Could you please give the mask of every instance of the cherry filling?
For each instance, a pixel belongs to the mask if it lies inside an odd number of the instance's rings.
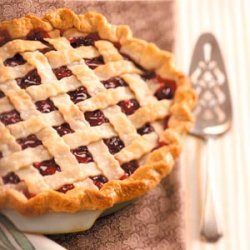
[[[145,80],[150,80],[156,78],[156,76],[155,72],[149,71],[144,70],[144,72],[141,77]]]
[[[22,78],[17,78],[16,80],[18,85],[22,88],[23,88],[23,89],[33,85],[40,85],[41,83],[41,79],[36,69],[33,70],[28,73]]]
[[[151,151],[153,151],[169,144],[165,143],[167,142],[159,141],[157,146]]]
[[[23,194],[27,197],[25,198],[29,199],[35,196],[37,194],[32,193],[27,189],[26,188],[23,192]]]
[[[79,163],[86,163],[93,162],[93,158],[91,153],[88,150],[86,146],[81,146],[73,150],[72,151],[72,152],[75,156]]]
[[[108,182],[108,180],[105,176],[101,175],[96,175],[98,176],[94,176],[90,177],[93,181],[96,186],[100,189],[102,188],[103,184],[106,184],[104,183]]]
[[[37,146],[42,144],[40,140],[33,134],[29,135],[28,137],[24,138],[17,139],[17,141],[21,146],[23,150],[29,147],[33,148]]]
[[[137,128],[137,133],[141,135],[148,134],[154,131],[154,128],[148,123],[147,122],[144,126],[138,129]]]
[[[48,160],[41,162],[34,162],[33,165],[35,168],[39,170],[40,174],[44,176],[49,175],[53,175],[56,171],[61,172],[61,169],[60,168],[56,163],[54,159],[50,159],[52,160]]]
[[[114,47],[118,50],[122,49],[121,48],[121,46],[120,42],[113,42]]]
[[[71,70],[66,67],[68,66],[61,66],[61,67],[53,69],[53,71],[59,81],[60,80],[63,78],[68,77],[72,75],[72,71]]]
[[[0,90],[0,98],[3,98],[5,96],[3,92]]]
[[[14,57],[6,59],[4,62],[5,67],[6,66],[15,67],[15,66],[24,64],[26,62],[23,57],[19,54],[17,53]]]
[[[85,87],[82,86],[77,89],[72,91],[69,91],[68,94],[73,102],[76,103],[83,101],[89,98],[90,96],[87,91]]]
[[[104,60],[102,56],[98,56],[100,57],[97,57],[89,59],[84,59],[86,64],[87,64],[89,68],[94,69],[98,67],[99,66],[104,64]]]
[[[13,172],[11,172],[9,173],[3,177],[2,177],[4,184],[17,184],[21,181],[19,177]]]
[[[135,160],[133,160],[127,163],[122,164],[121,167],[125,172],[125,175],[120,178],[123,179],[124,179],[134,173],[134,172],[139,166],[138,162]]]
[[[89,123],[92,126],[100,126],[101,124],[109,122],[109,120],[105,117],[103,112],[100,110],[96,110],[94,111],[88,111],[84,113],[85,118]]]
[[[157,77],[157,78],[160,83],[160,88],[156,91],[155,96],[156,96],[158,100],[168,99],[172,99],[174,96],[175,92],[177,85],[176,87],[176,82],[174,80],[164,79]]]
[[[134,113],[140,106],[137,100],[135,99],[132,99],[128,100],[121,101],[117,104],[121,107],[122,113],[123,111],[126,115],[130,115]]]
[[[38,50],[42,53],[45,54],[46,54],[46,53],[51,51],[54,50],[56,50],[51,46],[48,47],[43,49]]]
[[[98,34],[99,33],[92,33],[84,37],[73,37],[69,39],[70,42],[72,47],[75,48],[79,47],[80,46],[93,46],[95,41],[101,40],[100,39],[100,38]]]
[[[170,116],[169,114],[164,120],[163,123],[164,129],[168,128]]]
[[[9,35],[8,31],[4,30],[0,30],[0,46],[2,46],[9,41],[12,40],[10,34]]]
[[[63,193],[65,193],[70,190],[74,188],[75,187],[74,184],[66,184],[62,186],[58,189],[56,191]]]
[[[126,83],[122,78],[118,77],[114,77],[108,80],[104,81],[102,81],[102,82],[106,89],[115,88],[122,86],[123,87],[128,85]]]
[[[70,127],[68,123],[65,123],[59,126],[53,126],[53,127],[57,132],[60,136],[63,136],[67,134],[75,132],[70,128]]]
[[[107,139],[103,139],[104,143],[106,144],[108,148],[110,153],[112,154],[116,154],[117,153],[125,146],[123,142],[118,136],[115,136]]]
[[[13,111],[5,112],[0,114],[0,121],[4,123],[6,126],[12,124],[22,121],[22,120],[19,113],[15,110],[11,110]]]
[[[49,113],[58,109],[54,106],[54,103],[49,99],[45,99],[47,100],[38,101],[35,103],[36,107],[40,112],[45,113]]]
[[[41,29],[37,28],[39,29],[34,29],[29,32],[27,36],[26,35],[27,40],[31,40],[40,41],[44,42],[44,38],[48,38],[50,37],[48,33],[45,30]]]

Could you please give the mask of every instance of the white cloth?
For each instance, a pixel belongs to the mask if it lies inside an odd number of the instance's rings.
[[[199,238],[199,227],[201,207],[200,192],[202,185],[202,181],[200,177],[202,170],[201,158],[202,152],[202,142],[197,139],[189,137],[186,142],[182,157],[182,162],[183,180],[186,204],[187,237],[188,249],[195,250],[250,250],[250,154],[249,150],[250,146],[250,76],[250,17],[249,13],[250,5],[250,1],[246,0],[177,0],[177,7],[178,17],[176,18],[178,27],[176,49],[177,65],[188,73],[191,58],[196,41],[200,34],[204,32],[212,32],[217,37],[224,59],[230,85],[234,114],[232,130],[224,136],[218,139],[214,145],[214,159],[217,163],[213,170],[216,193],[216,201],[219,206],[221,223],[223,227],[224,236],[217,244],[209,244],[201,242]]]

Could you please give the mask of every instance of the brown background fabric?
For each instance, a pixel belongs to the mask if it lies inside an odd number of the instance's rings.
[[[63,7],[67,7],[78,13],[83,13],[87,11],[94,11],[99,12],[105,15],[112,24],[126,24],[130,26],[135,36],[155,43],[163,49],[171,50],[172,48],[174,36],[174,10],[172,1],[103,1],[92,1],[50,0],[0,0],[0,21],[20,17],[30,12],[35,14],[41,16],[48,11]]]
[[[93,227],[87,232],[52,236],[49,237],[70,250],[88,249],[111,250],[135,250],[159,249],[176,250],[185,249],[184,228],[182,213],[183,206],[181,196],[181,191],[179,177],[179,168],[177,165],[172,174],[168,177],[156,188],[132,204],[112,215],[99,219]],[[36,0],[0,0],[0,20],[5,20],[23,16],[25,14],[31,12],[41,16],[49,10],[53,10],[60,7],[68,7],[78,13],[83,13],[87,11],[96,11],[105,15],[112,24],[126,24],[130,26],[135,36],[157,44],[162,49],[172,50],[174,42],[174,1],[84,1]]]

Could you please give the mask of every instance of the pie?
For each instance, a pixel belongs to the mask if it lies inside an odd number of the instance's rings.
[[[195,104],[196,97],[187,77],[175,67],[171,53],[159,49],[153,44],[133,37],[129,27],[112,25],[108,23],[105,17],[97,13],[90,12],[78,15],[68,9],[59,9],[45,15],[42,19],[32,15],[0,23],[0,209],[11,208],[27,216],[46,214],[48,212],[71,212],[109,208],[118,203],[139,197],[159,183],[171,170],[180,152],[182,139],[193,123],[192,109]]]

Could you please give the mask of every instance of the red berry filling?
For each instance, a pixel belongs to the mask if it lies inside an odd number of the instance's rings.
[[[92,33],[84,37],[73,37],[69,39],[70,42],[72,47],[75,48],[79,47],[80,46],[94,46],[94,42],[100,40],[100,38],[98,34],[99,33]]]
[[[2,46],[9,41],[12,40],[10,34],[9,35],[8,31],[4,30],[0,30],[0,46]]]
[[[0,114],[0,121],[6,125],[6,126],[12,124],[22,121],[22,120],[19,113],[15,110],[13,110],[11,111],[5,112]]]
[[[57,190],[58,192],[65,193],[70,190],[74,188],[75,187],[74,184],[66,184],[62,186],[58,189]]]
[[[103,184],[106,184],[104,183],[108,182],[108,180],[105,176],[101,175],[96,175],[98,176],[94,176],[90,177],[93,181],[96,186],[100,189],[102,188]]]
[[[77,89],[72,91],[69,91],[68,94],[73,102],[76,103],[83,101],[89,98],[90,96],[87,91],[85,87],[82,86]]]
[[[26,37],[28,41],[29,40],[42,41],[43,43],[44,39],[45,38],[49,38],[49,35],[45,30],[41,29],[37,28],[39,29],[34,29],[30,31]]]
[[[167,145],[167,143],[162,141],[159,141],[157,147],[154,149],[152,151],[160,148]]]
[[[6,175],[2,177],[4,184],[17,184],[21,181],[19,177],[13,172],[11,172]]]
[[[87,147],[85,146],[81,146],[73,150],[72,151],[72,152],[75,156],[79,163],[86,163],[93,162],[93,158],[91,153],[89,152]]]
[[[119,77],[114,77],[108,80],[104,81],[102,81],[102,82],[106,89],[121,87],[127,86],[126,82],[121,78]]]
[[[23,192],[23,194],[27,197],[25,198],[29,199],[35,196],[37,194],[32,193],[27,189],[26,188]]]
[[[154,131],[154,128],[148,123],[147,122],[144,126],[138,129],[137,128],[137,133],[141,135],[148,134]]]
[[[41,83],[41,79],[36,69],[35,69],[31,71],[22,78],[17,78],[16,80],[18,85],[22,88],[23,88],[23,89],[33,85],[40,85]]]
[[[63,78],[68,77],[72,75],[72,71],[71,70],[66,67],[68,66],[61,66],[61,67],[53,69],[53,71],[59,81],[60,80]]]
[[[115,136],[107,139],[103,139],[104,143],[107,145],[109,150],[111,154],[115,154],[117,153],[125,146],[123,142],[118,136]]]
[[[89,68],[94,69],[98,67],[99,66],[104,64],[104,60],[102,56],[100,56],[98,57],[89,59],[85,59],[85,63],[87,64]]]
[[[52,160],[48,160],[41,162],[37,162],[33,163],[33,166],[37,169],[39,170],[40,174],[44,176],[49,175],[53,175],[56,171],[61,172],[61,169],[60,168],[56,163],[54,159],[50,159]]]
[[[6,66],[15,67],[15,66],[24,64],[26,62],[23,57],[19,54],[17,53],[14,57],[6,59],[4,62],[5,67]]]
[[[117,104],[121,107],[122,113],[123,111],[126,115],[130,115],[134,113],[140,106],[137,100],[135,99],[132,99],[128,100],[121,101]]]
[[[149,71],[144,71],[143,75],[141,77],[145,80],[150,80],[156,78],[156,76],[155,72]]]
[[[67,134],[75,132],[70,128],[70,127],[68,123],[64,123],[64,124],[57,126],[53,126],[53,127],[57,132],[60,136],[63,136]]]
[[[46,54],[46,53],[51,51],[54,50],[56,50],[51,46],[48,47],[43,49],[38,50],[42,53],[45,54]]]
[[[168,128],[169,118],[170,120],[170,115],[166,117],[163,122],[164,128],[164,129]]]
[[[157,78],[160,83],[160,88],[156,91],[155,96],[156,96],[158,100],[168,99],[172,99],[174,97],[175,91],[177,87],[176,82],[174,80],[164,79],[157,77]]]
[[[31,135],[27,136],[29,137],[17,139],[17,141],[21,146],[23,150],[29,147],[33,148],[37,146],[42,144],[40,140],[33,134]]]
[[[0,98],[1,98],[5,96],[3,92],[0,90]]]
[[[54,103],[49,99],[45,99],[47,100],[38,101],[35,103],[36,107],[40,112],[45,113],[49,113],[58,109],[54,106]]]
[[[114,47],[118,50],[122,49],[121,48],[121,46],[120,42],[113,42]]]
[[[106,118],[101,110],[98,110],[94,111],[88,111],[84,113],[85,118],[89,123],[92,126],[99,126],[104,123],[107,123],[109,120]]]
[[[137,161],[135,160],[133,160],[127,163],[122,164],[121,167],[125,172],[125,175],[130,176],[130,175],[134,173],[134,172],[139,166]],[[121,176],[123,177],[120,179],[125,179],[125,176]]]

